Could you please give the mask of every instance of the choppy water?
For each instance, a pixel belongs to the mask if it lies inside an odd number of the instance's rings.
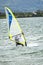
[[[17,19],[19,22],[23,30],[27,41],[27,45],[29,46],[25,47],[20,46],[16,47],[14,42],[10,41],[8,38],[8,32],[7,34],[8,30],[6,20],[7,19],[0,19],[0,65],[43,65],[43,17],[38,17],[34,18],[19,18]]]

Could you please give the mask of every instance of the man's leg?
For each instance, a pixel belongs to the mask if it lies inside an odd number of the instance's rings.
[[[24,46],[24,45],[17,42],[16,41],[16,46],[20,45]]]

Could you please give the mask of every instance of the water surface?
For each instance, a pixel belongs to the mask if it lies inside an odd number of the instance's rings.
[[[20,46],[16,47],[14,42],[9,40],[8,35],[8,28],[6,19],[0,19],[0,65],[43,65],[43,17],[33,17],[31,18],[17,18],[17,20],[18,20],[21,27],[22,28],[25,35],[27,41],[27,45],[29,46],[25,47]]]

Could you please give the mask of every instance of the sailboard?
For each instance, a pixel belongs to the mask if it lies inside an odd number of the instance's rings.
[[[10,40],[14,41],[15,42],[16,42],[15,39],[16,36],[20,34],[22,39],[23,40],[18,42],[18,43],[23,44],[25,47],[25,40],[26,42],[25,36],[21,33],[23,32],[15,16],[12,12],[8,7],[5,7],[6,16],[7,20],[8,28],[8,34],[10,38]]]

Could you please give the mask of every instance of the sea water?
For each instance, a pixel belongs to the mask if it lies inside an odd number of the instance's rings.
[[[25,35],[26,40],[27,44],[27,47],[17,46],[17,48],[14,42],[9,40],[8,33],[8,29],[7,20],[5,19],[0,19],[0,65],[43,65],[43,17],[34,17],[30,18],[17,18],[18,21]]]

